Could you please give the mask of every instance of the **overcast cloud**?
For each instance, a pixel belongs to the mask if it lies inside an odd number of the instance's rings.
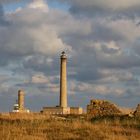
[[[64,10],[59,7],[55,8],[50,7],[45,0],[35,0],[22,7],[17,7],[13,12],[3,11],[3,5],[0,6],[0,68],[0,102],[2,102],[0,108],[1,111],[8,111],[16,100],[17,90],[21,88],[26,91],[26,103],[28,107],[34,110],[39,110],[42,106],[47,105],[54,106],[58,104],[59,90],[59,55],[64,49],[68,55],[68,87],[69,105],[86,107],[86,106],[91,98],[97,98],[110,100],[122,106],[134,107],[139,103],[140,97],[139,91],[140,81],[140,25],[139,27],[140,19],[139,15],[140,3],[138,0],[123,0],[119,1],[109,0],[104,1],[102,0],[57,0],[61,5],[66,4],[69,8],[68,10]],[[16,1],[0,1],[0,3],[5,4],[4,2],[14,2]],[[56,0],[48,0],[50,3]],[[7,104],[4,104],[3,100],[7,101]]]

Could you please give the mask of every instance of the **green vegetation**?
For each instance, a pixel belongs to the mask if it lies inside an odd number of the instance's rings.
[[[79,119],[82,117],[73,117],[67,116],[65,120],[62,116],[56,117],[58,116],[52,116],[54,117],[37,114],[27,115],[19,114],[17,115],[4,115],[6,116],[1,115],[0,118],[0,139],[3,140],[139,140],[140,136],[140,119],[138,118],[122,117],[117,117],[111,116],[99,118],[94,118],[90,121],[87,121],[83,119]]]

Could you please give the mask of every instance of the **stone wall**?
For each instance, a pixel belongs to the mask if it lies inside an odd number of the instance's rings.
[[[101,116],[116,115],[120,115],[122,113],[119,109],[115,104],[108,102],[110,101],[100,100],[91,100],[89,105],[87,105],[87,115],[94,117]]]
[[[136,110],[134,112],[134,116],[139,117],[140,117],[140,104],[138,104]]]

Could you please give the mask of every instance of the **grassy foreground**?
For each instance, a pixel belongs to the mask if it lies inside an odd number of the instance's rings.
[[[61,118],[49,117],[42,115],[37,114],[35,115],[1,115],[0,118],[0,140],[140,140],[140,120],[138,119],[128,119],[128,118],[121,120],[117,118],[117,119],[104,119],[88,121],[84,120],[75,119],[73,120],[69,119],[64,120]]]

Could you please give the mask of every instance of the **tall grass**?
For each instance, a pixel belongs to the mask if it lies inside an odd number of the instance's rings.
[[[24,114],[20,114],[18,115],[1,115],[0,118],[0,140],[139,140],[140,138],[140,122],[138,119],[134,119],[130,120],[127,118],[122,121],[121,119],[107,119],[103,119],[99,121],[96,118],[96,121],[89,121],[76,119],[66,120],[59,120],[54,117],[37,114],[32,114],[28,115]]]

